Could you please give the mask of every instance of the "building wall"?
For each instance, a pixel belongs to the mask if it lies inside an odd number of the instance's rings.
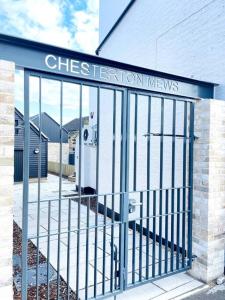
[[[225,261],[225,189],[224,181],[225,167],[225,135],[224,137],[225,127],[224,119],[225,113],[225,102],[216,100],[203,100],[196,103],[195,133],[198,138],[195,143],[194,150],[194,166],[193,221],[193,252],[197,257],[190,272],[195,276],[205,282],[209,282],[214,279],[222,275],[224,271]]]
[[[39,155],[34,153],[34,149],[39,148],[39,135],[34,129],[31,124],[30,129],[30,155],[29,159],[30,171],[30,177],[35,178],[33,177],[38,177],[38,157]],[[41,150],[41,176],[43,177],[47,177],[47,170],[48,148],[48,142],[46,138],[42,137]],[[24,146],[24,131],[23,127],[19,129],[15,129],[15,145],[14,147],[15,151],[18,150],[23,150]],[[22,117],[16,112],[15,113],[15,118],[18,122],[18,126],[22,126],[24,121]]]
[[[60,162],[60,144],[58,143],[53,143],[49,142],[48,145],[48,161],[53,162]],[[64,164],[68,164],[69,154],[69,143],[62,143],[62,163]]]
[[[0,60],[0,137],[1,135],[0,144],[0,229],[0,295],[0,299],[5,299],[9,300],[13,299],[12,280],[12,264],[13,242],[13,189],[14,151],[14,73],[15,67],[14,63],[4,61]]]
[[[99,8],[100,12],[99,12],[101,17],[99,21],[100,21],[100,25],[99,38],[100,42],[102,41],[123,11],[130,1],[131,0],[112,0],[114,1],[108,0],[103,0],[105,1],[100,1],[100,6]],[[105,14],[106,10],[109,13]]]
[[[48,146],[48,172],[50,172],[59,175],[60,173],[60,144],[58,143],[50,143],[49,141]],[[69,143],[62,143],[62,172],[63,176],[69,176],[74,174],[75,170],[75,166],[69,165]]]
[[[220,84],[215,90],[215,99],[225,99],[225,58],[224,54],[225,44],[224,36],[225,32],[225,4],[223,0],[207,0],[191,1],[185,0],[181,1],[175,0],[167,1],[161,0],[157,1],[141,0],[136,2],[105,44],[101,49],[100,56],[169,73],[202,80],[216,82]],[[192,274],[198,278],[206,282],[222,275],[224,267],[224,227],[221,216],[224,221],[224,199],[222,178],[224,161],[223,146],[223,123],[224,115],[220,114],[225,110],[218,101],[211,103],[202,101],[197,110],[196,123],[196,135],[200,134],[202,139],[197,142],[195,163],[194,184],[193,243],[193,253],[198,256],[197,260],[193,265]],[[105,6],[105,11],[100,11],[100,18],[107,19],[110,12]],[[219,119],[213,117],[220,112]],[[155,147],[156,155],[158,152],[157,146]],[[165,175],[170,175],[167,169]],[[177,123],[178,128],[182,125]]]
[[[225,99],[225,58],[224,53],[225,45],[225,41],[224,37],[225,33],[225,5],[224,0],[185,0],[181,1],[175,0],[162,0],[156,1],[142,0],[136,2],[132,7],[114,32],[102,48],[99,56],[101,56],[128,63],[187,77],[196,78],[196,79],[215,82],[221,84],[216,89],[215,97],[218,99]],[[110,7],[104,6],[104,0],[101,0],[102,9],[100,11],[100,26],[106,22],[111,12]]]

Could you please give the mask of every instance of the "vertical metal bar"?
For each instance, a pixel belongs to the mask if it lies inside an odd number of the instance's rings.
[[[194,103],[190,102],[190,125],[189,132],[190,130],[189,137],[189,179],[188,177],[189,185],[188,204],[188,250],[189,266],[192,267],[192,216],[193,196],[193,155],[194,135]]]
[[[124,111],[124,116],[125,119],[123,124],[124,128],[123,132],[124,146],[125,150],[123,155],[123,161],[125,162],[123,166],[124,174],[124,197],[123,214],[124,234],[124,245],[121,251],[123,251],[123,286],[120,287],[124,290],[125,290],[127,286],[128,276],[128,233],[129,215],[128,217],[129,211],[129,159],[130,137],[130,95],[126,89],[123,93]]]
[[[147,126],[149,135],[148,134],[147,141],[147,227],[146,246],[146,279],[150,278],[149,277],[149,248],[150,230],[150,190],[150,165],[151,161],[150,152],[150,141],[151,123],[151,96],[149,96],[148,99],[148,122]]]
[[[135,114],[134,118],[135,116],[134,125],[134,165],[133,182],[133,190],[136,191],[136,180],[137,164],[137,127],[138,119],[137,121],[138,117],[138,96],[139,95],[135,94]]]
[[[183,135],[184,135],[183,144],[183,206],[182,225],[182,268],[184,268],[185,264],[185,254],[186,250],[185,247],[186,241],[185,243],[186,237],[186,212],[185,214],[186,208],[186,167],[187,161],[186,163],[186,158],[187,152],[186,154],[187,135],[187,101],[185,101],[184,104],[184,125],[183,123],[184,128]]]
[[[135,271],[136,260],[135,257],[136,259],[135,255],[136,257],[136,220],[134,220],[132,224],[133,224],[133,235],[132,250],[132,282],[134,285],[135,281],[135,273],[136,269]]]
[[[88,299],[89,280],[89,230],[90,210],[90,197],[88,197],[87,209],[86,226],[86,262],[85,279],[85,299]]]
[[[41,178],[41,173],[42,153],[42,119],[41,115],[42,111],[41,106],[42,95],[42,91],[41,87],[42,81],[41,77],[38,77],[39,81],[39,98],[38,102],[39,109],[38,114],[39,112],[39,144],[38,163],[38,197],[37,202],[38,200],[37,211],[37,249],[36,273],[36,299],[38,300],[39,298],[39,252],[39,245],[40,225],[40,198]]]
[[[48,229],[47,246],[47,300],[51,299],[50,298],[50,288],[49,284],[50,280],[50,245],[51,229],[51,200],[49,200],[48,205]]]
[[[112,208],[111,235],[111,253],[110,272],[110,290],[112,294],[113,288],[113,277],[114,279],[113,273],[114,275],[113,268],[114,262],[113,258],[114,248],[114,229],[115,213],[114,209],[115,195],[114,196],[115,190],[115,158],[116,138],[116,104],[116,90],[114,90],[113,101],[113,132],[112,151],[112,203],[111,210]]]
[[[97,291],[97,259],[98,239],[98,203],[99,183],[99,152],[100,132],[100,87],[98,87],[97,92],[97,142],[96,161],[96,203],[95,222],[95,243],[94,262],[94,296],[96,299]]]
[[[60,256],[61,242],[61,210],[62,190],[62,136],[63,132],[62,134],[63,110],[63,81],[61,81],[60,84],[60,155],[59,159],[60,159],[59,178],[59,194],[58,213],[58,236],[57,263],[57,299],[61,298],[60,297],[60,285],[61,287],[60,278],[60,260],[61,254]]]
[[[166,214],[165,219],[165,273],[169,272],[168,271],[168,221],[169,217],[168,215],[169,211],[168,198],[169,200],[168,192],[170,191],[166,190],[165,203],[166,201],[165,206],[165,216]]]
[[[152,244],[153,242],[152,249],[152,277],[155,277],[155,262],[156,246],[156,192],[154,189],[153,194],[153,239]]]
[[[139,95],[135,94],[135,106],[134,125],[134,162],[133,181],[133,190],[136,191],[136,181],[137,163],[137,127],[138,119],[137,121],[138,115],[138,96]],[[134,221],[133,226],[133,240],[132,259],[132,283],[135,283],[135,264],[136,246],[136,221]]]
[[[143,192],[141,192],[140,195],[140,205],[141,203],[140,208],[140,231],[139,248],[139,281],[142,281],[142,252],[143,248],[142,250],[143,240]]]
[[[29,74],[25,69],[24,74],[24,146],[23,169],[23,201],[22,224],[22,300],[27,300],[27,254],[28,248],[27,250],[28,227],[28,213],[29,191],[29,159],[30,137],[30,133],[29,110]]]
[[[163,190],[162,192],[163,184],[163,145],[164,121],[164,98],[161,98],[161,120],[160,139],[160,191],[159,198],[160,196],[159,207],[159,216],[160,214],[159,221],[159,262],[158,267],[159,265],[158,274],[161,275],[162,263],[162,206]]]
[[[176,125],[176,100],[173,100],[173,109],[172,128],[172,165],[171,184],[172,189],[171,192],[171,262],[170,260],[171,264],[170,268],[172,272],[174,268],[174,197],[175,173],[175,143]]]
[[[179,267],[179,263],[180,249],[180,190],[178,187],[177,192],[177,243],[176,260],[176,268],[178,271]]]
[[[70,298],[70,253],[71,237],[71,199],[69,199],[68,214],[68,227],[67,244],[67,300],[71,299]]]
[[[103,258],[102,275],[102,290],[103,296],[105,293],[105,272],[106,256],[106,224],[107,208],[107,197],[108,196],[104,195],[104,220],[103,227],[104,225],[103,230]]]
[[[79,271],[80,263],[80,236],[81,214],[81,196],[82,192],[81,188],[82,180],[81,181],[82,175],[82,86],[80,83],[79,96],[80,96],[79,103],[80,109],[79,114],[80,112],[79,119],[79,177],[78,196],[79,194],[78,203],[78,210],[77,229],[77,252],[76,271],[76,294],[78,300],[79,298],[79,279],[80,275]]]
[[[127,185],[127,175],[126,171],[127,163],[127,104],[128,100],[127,93],[124,91],[121,106],[121,138],[120,171],[120,189],[121,193],[120,198],[120,222],[121,220],[120,228],[119,251],[119,263],[120,267],[119,274],[119,286],[120,290],[124,290],[126,283],[125,268],[126,270],[127,262],[125,256],[125,251],[127,251],[127,243],[128,235],[127,237],[128,221],[128,194],[126,193]]]

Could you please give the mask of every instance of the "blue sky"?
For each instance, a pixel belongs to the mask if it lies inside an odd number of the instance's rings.
[[[70,49],[93,54],[98,45],[99,31],[99,0],[0,0],[0,32],[11,35],[25,38]],[[51,116],[59,122],[59,90],[55,81],[42,82],[45,89],[42,96],[42,107],[43,111],[47,111]],[[77,87],[65,85],[64,92],[64,124],[75,117],[79,117],[79,97]],[[16,77],[16,105],[23,113],[23,72],[18,71]],[[31,86],[30,90],[33,90],[30,96],[30,115],[38,114],[38,82],[31,79]],[[83,111],[86,116],[89,112],[89,93],[87,89],[84,92],[84,98]]]
[[[42,42],[89,53],[94,53],[94,52],[98,45],[98,34],[99,20],[98,16],[99,4],[99,0],[0,0],[0,32],[3,33],[17,36],[39,41]]]

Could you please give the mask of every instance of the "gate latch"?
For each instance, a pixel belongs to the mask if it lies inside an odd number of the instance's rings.
[[[129,199],[129,213],[131,213],[135,212],[137,206],[141,206],[142,204],[143,203],[139,202],[135,199]]]

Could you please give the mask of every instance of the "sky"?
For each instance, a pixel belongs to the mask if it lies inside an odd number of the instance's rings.
[[[0,32],[6,34],[20,37],[41,42],[58,46],[64,48],[68,48],[77,51],[94,54],[98,45],[99,35],[99,0],[0,0]],[[46,111],[50,115],[59,123],[60,117],[59,83],[52,80],[43,80],[42,85],[42,111]],[[67,123],[75,117],[79,117],[79,91],[78,86],[69,84],[63,84],[63,124]],[[30,116],[34,115],[38,113],[39,85],[38,79],[30,78]],[[15,91],[16,99],[16,105],[23,113],[23,103],[24,99],[23,92],[23,71],[17,71],[16,76],[16,87]],[[84,115],[89,115],[89,89],[85,88],[83,92],[83,111]]]
[[[22,37],[33,40],[42,42],[93,54],[98,45],[98,36],[99,20],[98,16],[99,4],[99,0],[0,0],[0,32],[11,35]]]

